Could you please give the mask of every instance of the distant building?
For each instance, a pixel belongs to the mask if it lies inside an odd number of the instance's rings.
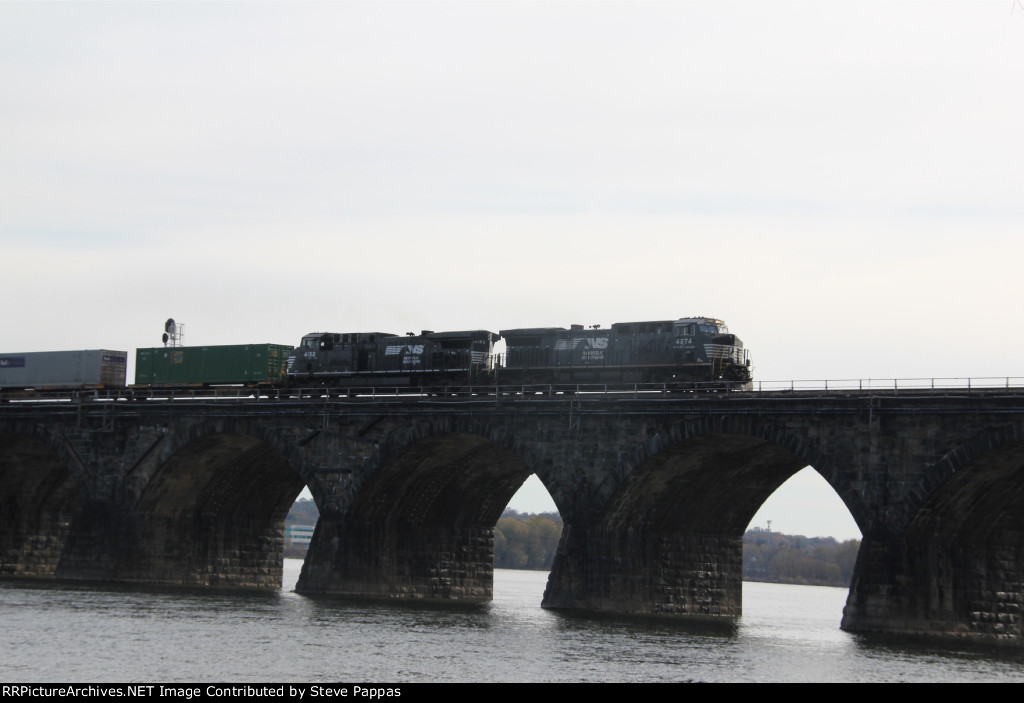
[[[285,547],[296,546],[304,548],[308,548],[310,544],[315,527],[314,525],[286,524],[285,528],[284,537]]]

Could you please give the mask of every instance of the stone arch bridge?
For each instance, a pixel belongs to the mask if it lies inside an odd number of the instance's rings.
[[[733,618],[741,613],[742,534],[764,500],[795,472],[810,464],[828,481],[852,513],[864,536],[843,620],[844,629],[975,638],[1022,644],[1024,591],[1024,389],[993,391],[754,392],[675,396],[630,394],[353,398],[321,397],[81,401],[0,404],[0,575],[243,588],[280,587],[284,516],[304,484],[310,488],[321,514],[297,589],[312,594],[484,601],[492,595],[493,527],[512,495],[535,472],[554,498],[565,525],[543,604],[549,608],[715,619]]]

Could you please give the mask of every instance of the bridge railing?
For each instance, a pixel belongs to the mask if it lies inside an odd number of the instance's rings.
[[[870,391],[875,390],[898,391],[925,390],[985,390],[1019,388],[1024,387],[1024,377],[965,377],[882,379],[833,379],[777,381],[753,381],[753,391]]]
[[[838,379],[766,381],[727,385],[702,382],[672,383],[523,384],[492,386],[408,386],[329,388],[287,388],[228,386],[173,388],[136,388],[81,390],[34,390],[0,391],[0,404],[54,404],[157,402],[227,402],[292,401],[307,402],[368,401],[379,402],[391,399],[403,402],[416,401],[434,402],[462,399],[539,399],[571,396],[580,399],[610,396],[641,399],[676,398],[690,394],[715,393],[715,398],[729,397],[729,391],[742,398],[758,393],[798,392],[837,393],[884,391],[888,393],[953,391],[962,392],[1024,389],[1024,377],[995,377],[914,378],[900,379]]]

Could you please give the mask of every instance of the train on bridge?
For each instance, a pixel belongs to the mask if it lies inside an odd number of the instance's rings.
[[[407,333],[403,335],[381,332],[338,333],[318,332],[305,335],[297,347],[273,344],[202,346],[170,346],[136,349],[135,387],[164,388],[241,384],[276,387],[324,386],[350,388],[455,386],[459,385],[629,383],[702,384],[718,388],[744,387],[752,381],[750,357],[741,340],[718,318],[688,317],[674,320],[616,323],[609,328],[583,326],[506,329],[496,333],[485,330]],[[127,352],[105,350],[0,354],[0,390],[113,388],[126,386]],[[505,353],[495,354],[495,342],[505,340]]]

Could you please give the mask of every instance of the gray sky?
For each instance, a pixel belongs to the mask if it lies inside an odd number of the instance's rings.
[[[714,2],[0,3],[0,237],[5,265],[0,285],[3,351],[156,346],[167,316],[186,323],[187,344],[266,342],[294,344],[308,331],[414,331],[588,324],[707,315],[723,318],[751,349],[758,379],[1023,376],[1024,327],[1016,314],[1024,249],[1024,9],[1008,0],[845,2],[736,2]]]

